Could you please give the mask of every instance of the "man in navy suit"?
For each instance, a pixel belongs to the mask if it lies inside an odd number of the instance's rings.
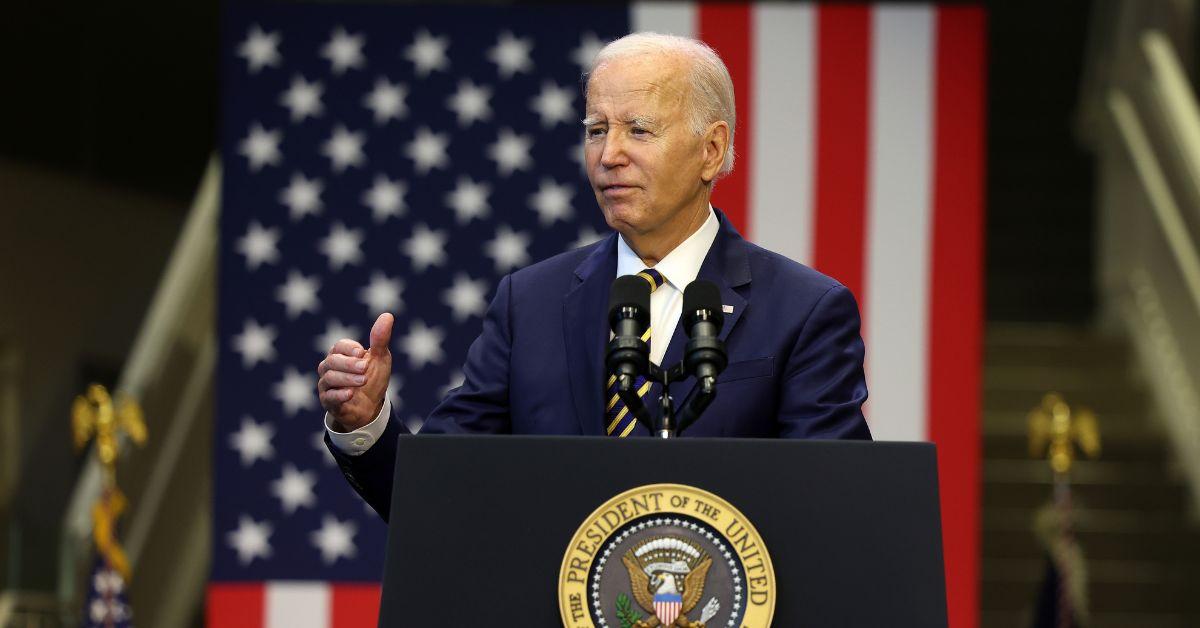
[[[482,333],[469,348],[462,386],[451,391],[425,422],[421,433],[503,433],[608,435],[615,438],[647,434],[611,397],[604,366],[609,288],[615,277],[644,271],[651,284],[651,361],[669,366],[681,358],[686,336],[679,321],[684,286],[698,278],[714,282],[720,289],[725,317],[722,333],[730,363],[718,379],[718,396],[686,436],[825,438],[871,438],[860,408],[867,397],[857,305],[850,291],[831,278],[745,241],[709,200],[715,180],[733,169],[734,94],[728,71],[714,51],[693,39],[637,33],[608,44],[596,58],[586,86],[585,162],[596,200],[614,233],[601,241],[524,268],[502,279],[485,317]],[[390,339],[393,316],[383,313],[372,327],[368,348],[351,339],[340,340],[318,367],[320,400],[326,411],[327,443],[352,486],[386,519],[388,513],[397,437],[403,428],[385,395],[391,368]],[[684,399],[694,383],[690,379],[670,386],[675,399]]]

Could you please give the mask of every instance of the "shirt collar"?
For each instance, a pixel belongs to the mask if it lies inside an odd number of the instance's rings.
[[[719,223],[710,203],[707,219],[700,228],[681,243],[654,266],[672,286],[681,291],[696,278],[701,266],[719,231]],[[623,236],[619,236],[617,244],[617,276],[632,275],[646,268],[645,264],[624,240]]]

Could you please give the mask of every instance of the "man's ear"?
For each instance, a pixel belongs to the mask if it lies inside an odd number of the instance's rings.
[[[717,176],[724,161],[726,153],[729,149],[729,137],[730,131],[728,123],[724,121],[718,121],[710,124],[703,138],[703,162],[701,176],[704,183],[711,183]]]

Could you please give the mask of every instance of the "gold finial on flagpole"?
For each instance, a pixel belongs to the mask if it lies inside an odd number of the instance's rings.
[[[1091,458],[1095,458],[1101,450],[1099,427],[1095,416],[1091,410],[1081,407],[1073,412],[1070,407],[1058,393],[1047,393],[1040,404],[1028,414],[1030,453],[1034,456],[1046,455],[1055,474],[1064,475],[1069,472],[1075,457],[1073,445],[1077,444],[1082,452]]]
[[[88,388],[86,395],[77,396],[73,403],[71,420],[74,440],[77,449],[81,449],[91,440],[95,439],[98,457],[104,471],[104,485],[101,495],[92,509],[94,540],[98,551],[112,568],[128,582],[131,576],[128,559],[116,536],[115,528],[117,520],[127,506],[127,500],[117,486],[115,469],[120,435],[125,433],[135,444],[143,445],[148,437],[142,411],[136,401],[119,394],[115,403],[104,386],[92,383]]]
[[[72,409],[72,426],[76,449],[82,449],[94,436],[98,457],[105,470],[106,487],[115,487],[115,466],[118,453],[118,440],[121,433],[126,434],[134,443],[141,445],[145,443],[147,432],[141,408],[134,400],[119,394],[115,404],[104,386],[92,383],[88,388],[87,393],[76,397]]]

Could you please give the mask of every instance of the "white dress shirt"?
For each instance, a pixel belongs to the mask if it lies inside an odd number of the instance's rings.
[[[719,231],[719,223],[710,204],[708,217],[701,227],[653,266],[665,279],[665,283],[651,294],[651,361],[660,366],[682,312],[683,289],[696,279],[701,266]],[[324,421],[331,441],[336,448],[350,456],[361,455],[381,437],[389,421],[391,406],[385,392],[385,400],[380,412],[372,422],[351,432],[344,433],[333,430],[333,418],[326,412]],[[636,274],[648,267],[620,236],[617,243],[617,276]]]

